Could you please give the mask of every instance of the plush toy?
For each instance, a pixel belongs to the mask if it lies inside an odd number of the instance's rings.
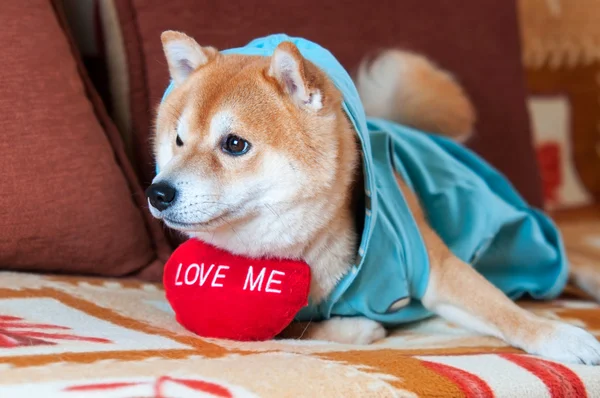
[[[172,255],[165,266],[163,282],[167,298],[175,312],[177,321],[186,328],[202,337],[221,338],[242,341],[268,340],[276,336],[290,323],[301,308],[307,305],[310,282],[310,268],[306,263],[292,260],[262,259],[252,259],[234,255],[194,239],[190,239],[181,245]]]

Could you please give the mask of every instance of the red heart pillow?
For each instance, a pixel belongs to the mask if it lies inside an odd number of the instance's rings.
[[[181,245],[173,254],[165,266],[163,281],[167,298],[176,314],[177,321],[186,328],[203,337],[220,338],[244,341],[268,340],[276,336],[290,323],[301,308],[307,305],[310,282],[310,268],[306,263],[293,260],[261,259],[252,259],[234,255],[194,239],[191,239]]]

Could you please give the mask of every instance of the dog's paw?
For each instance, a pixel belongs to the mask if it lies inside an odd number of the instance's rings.
[[[311,324],[309,332],[306,337],[311,339],[328,341],[346,344],[355,344],[366,345],[382,339],[386,336],[386,330],[380,323],[363,317],[335,317],[328,320]]]
[[[588,332],[580,328],[564,323],[552,322],[552,328],[542,328],[547,331],[538,337],[531,347],[523,347],[530,353],[539,355],[545,358],[565,363],[569,363],[591,365],[596,365],[600,364],[600,342],[592,335]]]

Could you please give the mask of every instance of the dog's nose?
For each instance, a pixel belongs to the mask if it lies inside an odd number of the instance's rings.
[[[159,182],[149,186],[146,191],[146,195],[150,202],[153,207],[160,211],[167,209],[171,205],[172,205],[175,199],[177,191],[174,187],[166,182]]]

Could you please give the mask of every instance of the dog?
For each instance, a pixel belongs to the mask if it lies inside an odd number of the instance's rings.
[[[542,279],[556,271],[540,297],[555,296],[567,280],[560,238],[546,217],[529,208],[511,193],[501,200],[466,164],[510,190],[509,184],[459,143],[471,135],[476,118],[474,106],[454,77],[421,55],[391,49],[363,62],[353,84],[330,53],[310,42],[279,35],[248,44],[251,51],[222,51],[201,45],[182,32],[165,31],[161,38],[172,82],[157,110],[153,145],[158,174],[146,192],[151,214],[173,229],[239,255],[303,259],[311,267],[310,306],[313,312],[298,319],[306,321],[303,338],[354,344],[368,344],[386,337],[386,327],[436,314],[463,327],[504,340],[511,345],[532,354],[567,363],[599,364],[600,344],[589,332],[568,324],[539,317],[517,306],[504,291],[518,298],[526,289],[509,277],[520,268],[497,269],[509,282],[502,291],[471,264],[485,263],[490,250],[508,262],[526,257],[540,265],[527,276],[528,284],[542,285]],[[421,192],[430,172],[459,173],[449,168],[439,171],[442,160],[465,172],[491,201],[487,204],[463,194],[455,197],[466,213],[455,216],[454,229],[442,222],[433,225],[432,219],[452,217],[447,209],[426,202],[432,198]],[[463,215],[484,232],[495,220],[479,220],[480,210],[492,218],[511,213],[526,226],[518,239],[544,241],[529,254],[519,253],[510,228],[501,227],[484,241],[464,227]],[[428,153],[413,152],[401,156],[405,143],[425,147]],[[398,130],[399,134],[364,137],[365,130]],[[384,181],[372,174],[389,166],[391,171]],[[507,209],[491,213],[486,209],[497,201]],[[503,233],[510,244],[497,246]],[[375,119],[365,122],[363,109]],[[446,181],[446,186],[468,184]],[[375,200],[380,217],[375,222]],[[461,238],[474,235],[467,245]],[[365,231],[380,228],[369,236]],[[416,172],[425,182],[412,177]],[[305,54],[318,54],[309,60]]]

